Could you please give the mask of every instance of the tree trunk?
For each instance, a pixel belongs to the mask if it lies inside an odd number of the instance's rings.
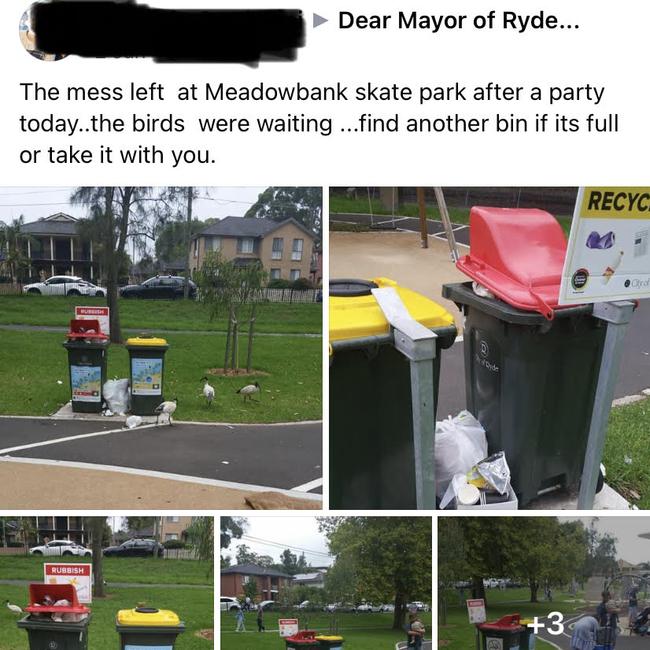
[[[406,603],[403,594],[397,593],[395,597],[394,604],[394,613],[393,624],[392,629],[399,630],[403,630],[406,614]]]
[[[439,602],[438,625],[447,625],[447,607],[446,598],[444,594],[439,593],[438,602]]]
[[[472,576],[472,598],[477,599],[483,599],[487,602],[485,589],[482,576]]]
[[[188,300],[189,296],[190,261],[192,242],[191,232],[192,228],[192,213],[193,191],[193,187],[187,187],[187,221],[186,244],[185,270],[184,293],[184,298]]]
[[[238,330],[239,324],[236,315],[233,315],[232,332],[232,351],[231,366],[236,375],[238,368]]]
[[[536,580],[530,578],[529,582],[530,592],[530,603],[537,603],[538,601],[537,596],[539,584]]]
[[[99,598],[105,597],[105,590],[103,572],[102,540],[104,529],[104,520],[100,517],[92,517],[87,520],[90,526],[92,537],[92,542],[91,546],[93,554],[92,570],[93,572],[93,593],[94,597]]]
[[[227,328],[225,348],[224,369],[224,374],[226,374],[229,367],[230,357],[230,350],[232,331],[232,320],[233,316],[232,309],[229,313],[227,321]]]
[[[105,187],[105,193],[106,225],[106,240],[107,302],[110,312],[110,339],[112,343],[121,343],[122,339],[118,300],[118,284],[119,266],[118,255],[115,248],[115,225],[113,205],[115,187]]]
[[[247,373],[250,373],[252,368],[253,341],[254,335],[254,326],[256,318],[256,311],[257,303],[253,303],[251,315],[249,323],[248,343],[247,358],[247,368],[246,366]]]

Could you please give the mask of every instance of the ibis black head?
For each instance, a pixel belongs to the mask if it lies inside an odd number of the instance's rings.
[[[258,382],[256,381],[255,380],[254,384],[258,389],[260,386]]]
[[[201,378],[201,381],[206,381],[207,383],[208,379],[207,376],[205,376]]]
[[[172,400],[177,404],[178,404],[178,398],[176,397]]]

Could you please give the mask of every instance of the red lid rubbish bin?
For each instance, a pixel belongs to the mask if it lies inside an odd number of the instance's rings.
[[[520,623],[520,614],[506,615],[496,622],[479,624],[478,628],[481,633],[482,640],[481,644],[482,650],[520,650],[521,634],[525,629]]]
[[[53,584],[31,583],[29,587],[29,605],[24,609],[27,613],[41,617],[48,615],[54,620],[59,619],[77,622],[81,619],[87,617],[91,610],[79,602],[75,586],[71,584]],[[68,605],[58,603],[65,600]]]
[[[526,311],[537,311],[551,321],[558,306],[560,284],[567,247],[566,237],[557,220],[545,210],[483,207],[473,207],[470,212],[470,253],[458,260],[457,267],[476,282],[485,287],[497,297],[514,307]]]
[[[296,634],[285,639],[286,645],[286,650],[302,650],[303,648],[310,647],[314,648],[320,646],[320,642],[316,638],[317,631],[311,630],[302,630]]]

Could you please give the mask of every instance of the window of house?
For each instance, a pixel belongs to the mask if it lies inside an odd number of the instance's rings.
[[[300,269],[291,269],[290,274],[290,281],[294,281],[300,278],[301,277],[301,273]]]
[[[242,579],[242,585],[244,585],[248,584],[250,580],[250,576],[243,576]]]
[[[173,523],[177,523],[180,521],[180,517],[178,516],[167,516],[166,519],[168,522]]]
[[[272,280],[281,279],[281,269],[277,268],[273,268],[271,269],[270,270],[270,279]]]
[[[254,238],[243,237],[238,239],[238,253],[253,253],[254,249]]]
[[[282,259],[284,239],[282,238],[273,238],[272,253],[272,259],[277,260]]]
[[[194,241],[194,246],[193,255],[194,257],[198,257],[199,241],[199,240],[197,237]]]
[[[209,250],[213,251],[217,251],[221,250],[222,246],[222,238],[219,236],[214,236],[206,240],[206,244]]]
[[[167,540],[178,540],[178,534],[176,533],[166,533],[165,538]]]
[[[300,261],[302,258],[304,239],[294,239],[292,249],[292,261]]]

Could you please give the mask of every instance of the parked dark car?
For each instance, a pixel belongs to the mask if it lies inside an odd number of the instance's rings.
[[[148,539],[130,539],[117,546],[106,547],[103,551],[103,555],[107,557],[111,556],[118,557],[148,557],[157,554],[161,558],[164,554],[164,547],[154,540]]]
[[[140,284],[128,285],[120,288],[120,296],[124,298],[159,299],[176,299],[184,297],[184,286],[185,278],[178,276],[169,276],[157,276],[149,279]],[[197,292],[197,286],[191,279],[189,282],[189,296],[195,299]]]

